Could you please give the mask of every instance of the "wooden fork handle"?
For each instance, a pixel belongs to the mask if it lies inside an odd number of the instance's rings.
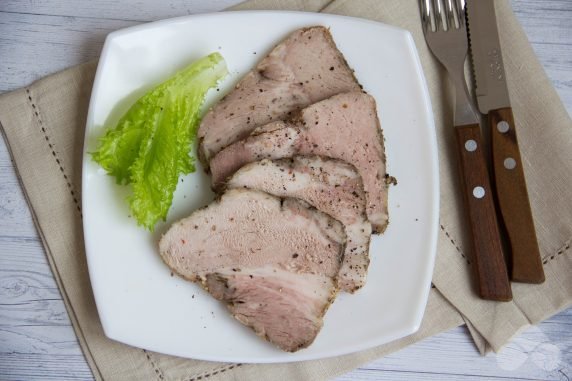
[[[510,243],[511,251],[510,259],[511,269],[511,279],[518,282],[533,283],[543,283],[545,278],[530,205],[518,143],[513,115],[511,107],[490,111],[488,119],[491,132],[492,150],[495,186],[500,210]]]
[[[467,125],[455,127],[463,188],[463,192],[472,236],[473,261],[476,274],[479,296],[484,299],[499,301],[512,301],[512,294],[506,266],[495,208],[492,190],[483,148],[481,132],[478,124]]]

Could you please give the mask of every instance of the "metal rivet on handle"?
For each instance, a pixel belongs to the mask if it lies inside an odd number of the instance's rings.
[[[509,124],[505,121],[499,121],[501,122],[497,123],[497,129],[500,133],[504,133],[508,132],[509,128],[510,128]]]
[[[479,199],[483,198],[485,194],[485,189],[483,188],[484,187],[478,186],[474,188],[473,189],[473,196],[478,199]]]
[[[516,166],[516,160],[510,157],[504,160],[504,167],[509,170],[511,170],[515,168]]]
[[[477,148],[477,142],[474,140],[470,139],[465,142],[465,148],[468,152],[472,152],[476,150]]]

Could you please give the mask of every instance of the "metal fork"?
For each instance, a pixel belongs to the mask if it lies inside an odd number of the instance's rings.
[[[427,44],[434,55],[445,67],[455,86],[455,108],[454,121],[464,197],[471,229],[473,254],[479,295],[484,299],[503,301],[512,300],[512,294],[502,248],[500,233],[485,155],[478,117],[468,89],[464,74],[464,66],[468,51],[468,41],[466,27],[464,0],[420,0],[421,18]]]

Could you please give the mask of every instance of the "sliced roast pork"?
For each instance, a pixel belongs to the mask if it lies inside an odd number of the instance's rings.
[[[229,177],[245,164],[265,158],[275,159],[293,156],[297,154],[325,156],[342,160],[352,164],[357,170],[363,181],[366,199],[366,212],[374,231],[380,233],[386,228],[388,220],[387,201],[387,176],[386,172],[384,146],[374,98],[362,92],[354,92],[340,94],[312,105],[304,109],[290,121],[279,121],[270,123],[255,130],[252,135],[225,148],[211,160],[211,170],[214,189],[220,188]]]
[[[234,272],[227,270],[206,275],[206,286],[212,296],[226,303],[228,308],[234,317],[242,323],[250,327],[258,334],[285,351],[294,352],[311,344],[321,328],[324,314],[335,297],[337,289],[333,278],[325,275],[304,273],[295,274],[289,271],[273,268],[255,268]]]
[[[322,326],[322,318],[337,291],[335,280],[340,268],[346,237],[341,223],[302,201],[290,198],[279,198],[260,191],[234,189],[228,191],[217,201],[174,224],[161,239],[159,246],[162,259],[173,271],[187,279],[200,283],[216,298],[226,303],[233,316],[282,349],[288,351],[293,351],[310,345]]]
[[[199,142],[199,156],[206,167],[210,159],[224,147],[246,137],[256,127],[275,120],[283,119],[293,112],[321,100],[342,92],[357,91],[360,87],[342,55],[336,46],[329,31],[325,27],[318,26],[297,30],[277,46],[250,72],[237,84],[235,89],[228,94],[209,111],[203,119],[198,132]]]
[[[323,158],[316,156],[294,156],[293,158],[272,161],[267,159],[249,164],[243,167],[232,176],[226,184],[227,189],[240,188],[256,189],[282,197],[294,197],[302,200],[333,217],[344,224],[347,238],[342,265],[337,279],[339,287],[343,290],[349,292],[354,292],[364,285],[369,264],[369,243],[372,229],[365,212],[365,195],[361,178],[354,167],[340,160]]]

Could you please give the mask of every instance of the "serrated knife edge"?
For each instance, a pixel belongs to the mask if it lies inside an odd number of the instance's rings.
[[[476,89],[478,108],[482,113],[487,114],[490,110],[510,107],[510,101],[507,87],[500,42],[494,5],[494,0],[467,0],[467,26],[471,60],[471,67]]]

